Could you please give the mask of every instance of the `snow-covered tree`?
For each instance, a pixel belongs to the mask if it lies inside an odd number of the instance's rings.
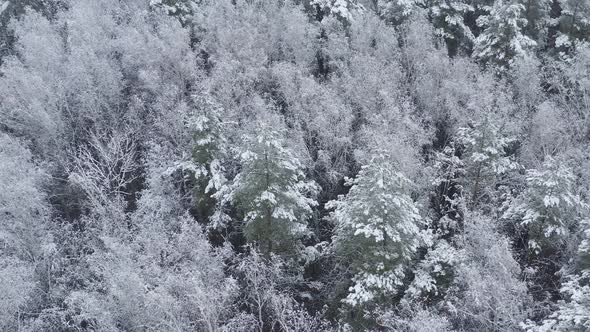
[[[526,325],[528,331],[540,332],[559,331],[587,331],[590,327],[590,220],[586,219],[582,224],[581,241],[578,247],[576,258],[570,272],[564,276],[564,279],[560,290],[562,298],[557,305],[557,309],[552,313],[542,323],[538,325],[530,323]]]
[[[490,117],[485,117],[482,121],[478,121],[471,126],[459,128],[457,135],[457,139],[458,143],[462,144],[464,149],[461,159],[465,165],[465,175],[463,181],[463,188],[466,198],[468,206],[472,208],[481,204],[493,197],[492,189],[496,189],[495,186],[502,175],[509,171],[517,169],[520,167],[511,157],[507,156],[506,150],[513,139],[505,135],[500,127],[494,123]]]
[[[294,256],[300,248],[300,240],[308,234],[307,222],[312,213],[312,208],[318,204],[312,197],[317,193],[317,185],[313,182],[306,180],[303,165],[285,143],[284,131],[280,129],[281,124],[275,124],[261,120],[256,126],[252,133],[243,138],[244,144],[237,149],[240,154],[241,169],[232,182],[226,189],[219,192],[216,196],[229,201],[239,208],[243,216],[243,232],[249,242],[254,242],[267,257],[272,253],[276,253]]]
[[[248,331],[266,331],[270,330],[311,332],[320,330],[325,331],[331,330],[326,321],[321,318],[310,315],[305,308],[295,301],[292,292],[280,290],[285,288],[285,284],[291,284],[294,278],[285,271],[288,264],[278,256],[272,255],[270,260],[266,259],[263,255],[251,247],[248,256],[244,255],[235,268],[237,274],[243,282],[243,292],[238,303],[248,309],[246,315],[250,317],[251,324]]]
[[[213,196],[226,182],[223,165],[223,157],[226,147],[221,120],[222,112],[219,105],[213,101],[209,95],[198,95],[193,98],[191,105],[194,109],[188,119],[188,128],[192,133],[193,137],[192,160],[196,167],[194,171],[195,182],[195,202],[198,213],[197,217],[202,222],[211,222],[210,227],[216,228],[226,224],[227,218]]]
[[[590,188],[590,33],[588,0],[0,0],[0,330],[5,331],[342,331],[517,331],[519,323],[532,330],[589,330],[588,195]]]
[[[514,237],[518,244],[521,263],[526,267],[529,275],[531,292],[537,299],[557,298],[559,290],[560,280],[558,271],[563,268],[565,263],[573,258],[575,251],[576,235],[587,210],[587,206],[575,190],[575,177],[570,168],[564,165],[563,161],[547,156],[543,165],[536,169],[527,170],[525,188],[516,198],[506,201],[507,208],[503,215],[504,222],[516,231]]]
[[[356,0],[311,0],[310,5],[314,7],[317,12],[318,17],[323,17],[332,16],[338,19],[344,23],[350,23],[353,19],[353,12],[357,10],[361,10],[364,8],[358,4]]]
[[[519,325],[527,316],[527,306],[530,301],[528,297],[526,283],[520,279],[521,269],[519,265],[513,257],[508,239],[498,233],[492,220],[475,214],[471,214],[466,217],[466,227],[461,248],[461,257],[455,268],[453,282],[444,303],[452,319],[453,325],[457,330],[482,331],[520,331]]]
[[[588,299],[590,298],[590,271],[586,270],[576,275],[567,276],[560,290],[564,299],[558,303],[557,310],[550,315],[540,326],[528,326],[527,331],[543,332],[556,331],[587,331],[590,327],[590,303]]]
[[[411,302],[424,303],[434,303],[444,298],[449,288],[453,283],[456,276],[456,269],[462,258],[461,251],[458,247],[460,244],[440,238],[434,240],[432,246],[427,248],[427,252],[424,257],[417,265],[414,270],[414,277],[405,295],[406,299]]]
[[[0,133],[0,203],[0,260],[0,317],[0,329],[7,331],[17,331],[23,320],[23,315],[35,308],[36,302],[42,299],[42,292],[47,290],[43,287],[45,280],[44,276],[45,260],[47,256],[52,254],[54,247],[48,225],[49,209],[45,195],[41,190],[43,183],[46,179],[46,174],[33,162],[31,153],[16,139]]]
[[[474,14],[475,8],[469,2],[462,0],[431,0],[426,2],[429,18],[436,29],[435,33],[445,39],[449,50],[449,54],[453,55],[459,52],[468,54],[473,46],[475,38],[471,29],[465,22],[465,16]]]
[[[546,155],[546,159],[541,168],[526,170],[526,189],[515,199],[511,202],[503,217],[518,223],[527,230],[528,238],[528,246],[533,253],[540,254],[543,250],[562,248],[570,239],[583,217],[583,212],[586,205],[575,191],[575,177],[571,169],[558,160]]]
[[[443,152],[437,152],[434,157],[434,165],[432,166],[434,174],[433,184],[436,188],[434,193],[431,196],[431,204],[436,213],[438,220],[435,224],[435,230],[440,236],[448,238],[448,237],[461,232],[465,207],[463,194],[464,184],[462,184],[466,172],[465,167],[465,162],[459,158],[457,150],[454,143],[443,148]]]
[[[527,55],[536,44],[536,42],[523,33],[523,29],[527,24],[527,20],[523,17],[524,5],[514,0],[497,0],[490,10],[489,15],[479,17],[477,21],[478,25],[483,29],[482,33],[475,39],[475,44],[473,55],[476,59],[486,62],[490,62],[505,66],[510,65],[515,57],[521,57]]]
[[[0,193],[0,239],[3,254],[15,255],[21,259],[33,262],[38,259],[42,252],[43,238],[46,234],[47,221],[49,216],[49,208],[46,202],[46,195],[40,190],[47,175],[39,167],[32,162],[32,155],[18,140],[5,134],[0,134],[0,183],[3,189]]]
[[[79,188],[86,196],[87,206],[93,214],[104,216],[110,215],[112,217],[116,212],[110,209],[115,208],[120,212],[126,208],[126,200],[129,195],[128,187],[135,179],[139,167],[136,158],[136,144],[129,131],[128,133],[116,132],[112,134],[104,133],[91,135],[88,144],[80,148],[73,159],[69,177],[70,183]],[[115,221],[111,218],[109,222]]]
[[[198,6],[201,2],[201,0],[150,0],[150,7],[162,9],[170,15],[178,17],[178,18],[183,25],[191,24],[195,13],[198,9]]]
[[[377,13],[386,21],[392,24],[396,25],[400,24],[409,17],[418,9],[418,5],[422,4],[424,2],[421,0],[375,0]]]
[[[219,331],[230,319],[236,311],[232,305],[237,293],[237,282],[225,274],[225,261],[231,257],[231,249],[225,246],[215,248],[209,242],[203,228],[183,209],[180,198],[171,178],[163,176],[161,168],[151,168],[148,187],[143,192],[136,211],[128,216],[134,226],[132,232],[124,225],[110,231],[102,231],[92,251],[85,259],[92,276],[81,288],[75,289],[65,296],[66,308],[62,309],[70,318],[65,324],[70,328],[84,326],[99,331],[136,331],[147,330],[182,331],[193,329],[203,331]]]
[[[123,131],[131,128],[145,139],[150,133],[146,125],[150,120],[175,107],[179,100],[183,100],[188,86],[194,83],[196,76],[194,57],[189,44],[189,34],[175,19],[161,13],[149,12],[147,1],[84,1],[73,2],[67,10],[50,20],[33,11],[29,11],[21,20],[11,22],[16,38],[15,49],[19,55],[5,59],[0,82],[1,97],[0,120],[14,133],[36,141],[36,153],[50,153],[53,161],[66,164],[70,159],[66,152],[76,151],[90,141],[90,134]],[[129,20],[121,20],[119,15],[129,15]]]
[[[523,18],[527,20],[527,25],[523,28],[523,32],[540,46],[546,45],[549,27],[555,24],[551,19],[550,14],[551,0],[523,0],[520,2],[524,5]]]
[[[436,152],[433,159],[432,171],[434,177],[432,184],[435,188],[430,197],[430,203],[434,213],[429,228],[432,232],[432,242],[425,248],[426,252],[413,271],[414,277],[404,297],[411,303],[435,303],[444,298],[448,289],[454,280],[457,266],[461,257],[461,240],[464,234],[464,217],[467,211],[463,195],[463,184],[465,173],[465,162],[459,158],[455,143],[451,142],[448,146],[444,147],[442,152]]]
[[[556,156],[567,152],[571,147],[571,137],[574,133],[568,120],[568,115],[553,102],[548,101],[536,106],[536,111],[530,122],[530,127],[528,135],[521,152],[521,158],[526,165],[531,168],[535,168],[542,165],[546,156]]]
[[[590,2],[586,0],[567,0],[561,2],[562,9],[559,21],[561,35],[557,37],[556,46],[572,47],[579,42],[590,41]]]
[[[384,154],[376,154],[367,165],[363,166],[356,178],[347,180],[347,185],[351,186],[348,194],[328,203],[326,207],[333,210],[329,218],[335,225],[332,247],[334,254],[342,260],[342,264],[349,266],[353,275],[349,293],[343,302],[353,307],[361,307],[366,304],[386,302],[388,297],[397,294],[406,274],[409,262],[413,257],[421,241],[420,225],[421,219],[417,206],[409,195],[411,183],[404,175],[397,171],[390,157]]]
[[[187,215],[177,220],[169,219],[163,220],[167,225],[153,223],[142,226],[136,240],[130,243],[110,237],[102,237],[105,249],[96,252],[89,258],[94,272],[104,283],[107,292],[82,291],[73,293],[66,300],[73,306],[80,308],[80,314],[73,319],[80,321],[85,320],[93,322],[100,329],[109,330],[118,326],[123,329],[134,330],[139,326],[157,329],[177,329],[184,330],[197,326],[204,331],[216,331],[232,313],[231,306],[236,289],[235,280],[225,277],[223,260],[228,256],[226,251],[211,248],[200,226]],[[162,236],[168,240],[162,242]]]
[[[403,306],[401,310],[390,310],[383,313],[379,318],[379,325],[388,331],[407,332],[449,332],[454,331],[448,318],[442,314],[438,313],[435,309],[420,306],[412,307]]]
[[[541,108],[541,106],[545,99],[545,96],[542,89],[542,68],[541,63],[535,56],[529,56],[527,57],[519,58],[514,61],[511,72],[510,79],[514,88],[514,98],[523,115],[525,112],[530,113],[537,111],[537,107]],[[550,103],[546,103],[546,108]]]

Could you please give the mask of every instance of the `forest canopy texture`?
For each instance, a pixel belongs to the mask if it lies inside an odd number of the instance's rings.
[[[590,0],[0,0],[0,331],[207,331],[244,332],[321,331],[480,332],[503,331],[590,331]]]

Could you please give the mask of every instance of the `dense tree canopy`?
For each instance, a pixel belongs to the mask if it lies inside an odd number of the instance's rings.
[[[0,331],[229,331],[589,331],[590,319],[590,1],[581,0],[0,0]]]

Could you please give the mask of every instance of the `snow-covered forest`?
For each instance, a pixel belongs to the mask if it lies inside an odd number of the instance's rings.
[[[503,331],[590,331],[590,0],[0,0],[0,331],[214,331],[237,332],[321,331],[480,332]]]

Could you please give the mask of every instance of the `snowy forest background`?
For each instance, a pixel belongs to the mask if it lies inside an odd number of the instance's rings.
[[[0,0],[0,331],[590,331],[590,0],[54,0]]]

